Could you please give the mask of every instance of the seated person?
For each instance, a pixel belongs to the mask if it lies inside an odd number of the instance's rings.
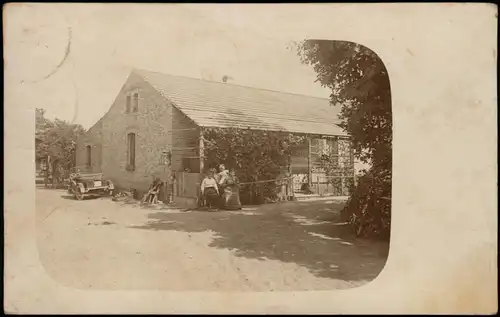
[[[217,182],[214,176],[215,172],[211,169],[207,172],[207,176],[203,180],[201,186],[201,193],[204,198],[209,211],[211,211],[213,207],[218,205],[219,197],[219,190]]]
[[[239,191],[240,187],[238,178],[237,178],[235,170],[232,168],[228,175],[224,179],[221,187],[223,188],[222,193],[223,191],[222,208],[229,210],[241,210],[241,204],[239,196]]]

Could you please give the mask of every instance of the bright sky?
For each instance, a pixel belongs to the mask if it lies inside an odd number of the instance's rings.
[[[278,15],[268,13],[264,10],[255,10],[241,15],[241,7],[222,5],[182,5],[133,4],[125,5],[101,4],[71,5],[63,4],[43,5],[35,4],[25,6],[16,11],[19,21],[9,31],[11,45],[6,46],[6,67],[12,67],[9,80],[24,81],[19,87],[26,103],[35,103],[37,108],[44,108],[48,117],[56,117],[81,124],[86,128],[92,126],[108,109],[124,83],[132,68],[137,68],[190,77],[220,80],[224,74],[234,78],[233,83],[243,85],[328,98],[330,92],[314,82],[315,74],[310,66],[302,65],[297,55],[287,50],[286,46],[289,41],[303,39],[289,37],[290,32],[266,27]],[[67,58],[57,72],[47,79],[37,81],[52,72],[63,59],[68,42],[69,26],[72,31],[71,49]]]

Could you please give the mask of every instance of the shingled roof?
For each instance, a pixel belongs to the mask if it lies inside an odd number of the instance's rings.
[[[248,128],[258,130],[278,131],[335,136],[344,136],[347,134],[335,123],[339,123],[338,114],[341,108],[331,106],[328,99],[300,95],[248,87],[237,85],[171,75],[142,70],[134,70],[134,72],[143,78],[181,111],[199,126],[204,127],[237,128]]]

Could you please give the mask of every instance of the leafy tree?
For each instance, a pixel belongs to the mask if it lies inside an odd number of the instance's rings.
[[[292,149],[305,140],[304,137],[280,132],[230,128],[226,129],[218,128],[205,128],[204,133],[204,158],[206,162],[206,168],[216,167],[222,163],[231,168],[235,168],[241,182],[265,181],[280,178],[284,170],[288,170],[290,162]],[[266,200],[276,198],[277,183],[273,182],[264,182],[256,184],[245,185],[242,189],[242,203],[262,203]]]
[[[43,109],[37,108],[35,114],[35,123],[36,133],[37,133],[41,132],[44,128],[45,123],[47,119],[45,117],[45,110]]]
[[[36,145],[35,154],[37,159],[44,159],[50,163],[49,170],[52,174],[53,181],[57,183],[60,182],[60,178],[72,167],[75,165],[75,161],[76,141],[79,135],[83,134],[85,131],[81,125],[69,123],[63,120],[58,119],[52,120],[45,118],[43,109],[36,109]],[[49,175],[46,172],[46,186]]]
[[[341,107],[340,115],[341,125],[351,136],[354,156],[362,162],[371,164],[371,169],[361,176],[355,189],[344,209],[343,213],[355,227],[358,235],[388,237],[390,228],[390,200],[392,168],[392,117],[390,84],[386,68],[380,59],[374,52],[363,46],[352,42],[320,40],[306,40],[294,45],[303,63],[312,66],[317,75],[317,81],[323,86],[331,89],[331,101],[332,105]]]

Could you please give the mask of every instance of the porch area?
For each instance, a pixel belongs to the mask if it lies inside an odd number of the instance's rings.
[[[273,191],[273,200],[278,201],[292,200],[319,197],[348,197],[352,186],[356,181],[353,153],[349,138],[344,136],[307,135],[302,134],[303,142],[294,146],[284,163],[276,172],[274,177],[263,178],[252,174],[248,174],[248,170],[236,168],[236,175],[240,180],[240,197],[246,197],[250,192],[261,191]],[[176,142],[173,147],[167,150],[168,155],[167,164],[173,163],[170,167],[172,177],[168,185],[169,197],[168,201],[185,208],[193,209],[201,206],[201,193],[200,186],[206,171],[217,166],[222,163],[231,165],[225,167],[235,167],[236,161],[226,162],[228,158],[221,161],[206,158],[206,142],[211,142],[203,136],[204,127],[193,127],[171,131]],[[238,148],[222,148],[220,151],[226,151],[238,156],[237,152]]]

